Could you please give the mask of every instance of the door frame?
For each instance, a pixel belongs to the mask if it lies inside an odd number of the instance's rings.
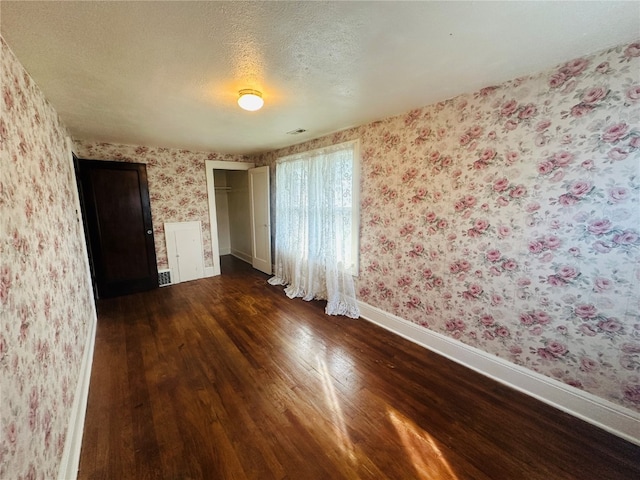
[[[85,251],[85,255],[88,260],[88,266],[89,278],[91,282],[91,286],[93,291],[93,299],[95,304],[99,298],[98,295],[97,281],[95,277],[95,269],[93,261],[93,255],[91,250],[90,235],[86,212],[86,208],[80,172],[80,158],[76,154],[72,152],[72,159],[76,186],[76,190],[82,223],[84,235]]]
[[[250,169],[255,167],[255,163],[249,162],[218,161],[206,160],[205,162],[207,189],[209,210],[211,245],[213,268],[213,272],[206,276],[215,276],[220,275],[220,262],[217,221],[215,195],[215,189],[214,170],[248,171]]]

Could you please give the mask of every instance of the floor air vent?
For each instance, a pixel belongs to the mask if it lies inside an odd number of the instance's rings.
[[[172,284],[171,275],[171,270],[169,269],[165,269],[167,270],[162,270],[158,271],[158,278],[159,286],[165,286],[170,285]]]

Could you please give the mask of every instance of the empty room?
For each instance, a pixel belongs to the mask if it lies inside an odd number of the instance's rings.
[[[565,2],[203,1],[1,1],[0,11],[0,479],[640,479],[640,3],[624,1]]]

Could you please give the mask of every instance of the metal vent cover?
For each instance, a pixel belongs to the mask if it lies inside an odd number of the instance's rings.
[[[166,270],[162,270],[158,271],[158,280],[159,286],[165,286],[170,285],[172,284],[171,275],[171,270],[169,269],[164,269]]]

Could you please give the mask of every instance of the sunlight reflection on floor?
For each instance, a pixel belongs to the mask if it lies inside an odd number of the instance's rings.
[[[318,348],[315,338],[312,331],[308,326],[303,324],[297,327],[297,334],[295,338],[296,340],[294,345],[296,350],[296,353],[301,352],[306,352],[311,351],[315,348]]]
[[[395,410],[389,409],[388,415],[393,425],[397,431],[419,477],[425,480],[439,480],[444,479],[459,480],[440,450],[436,442],[429,434],[418,427],[411,421]]]
[[[322,384],[326,402],[330,408],[332,416],[334,430],[338,445],[344,454],[353,462],[356,460],[355,451],[351,440],[348,433],[342,410],[337,398],[330,373],[327,364],[325,360],[318,356],[318,369],[321,374]]]

